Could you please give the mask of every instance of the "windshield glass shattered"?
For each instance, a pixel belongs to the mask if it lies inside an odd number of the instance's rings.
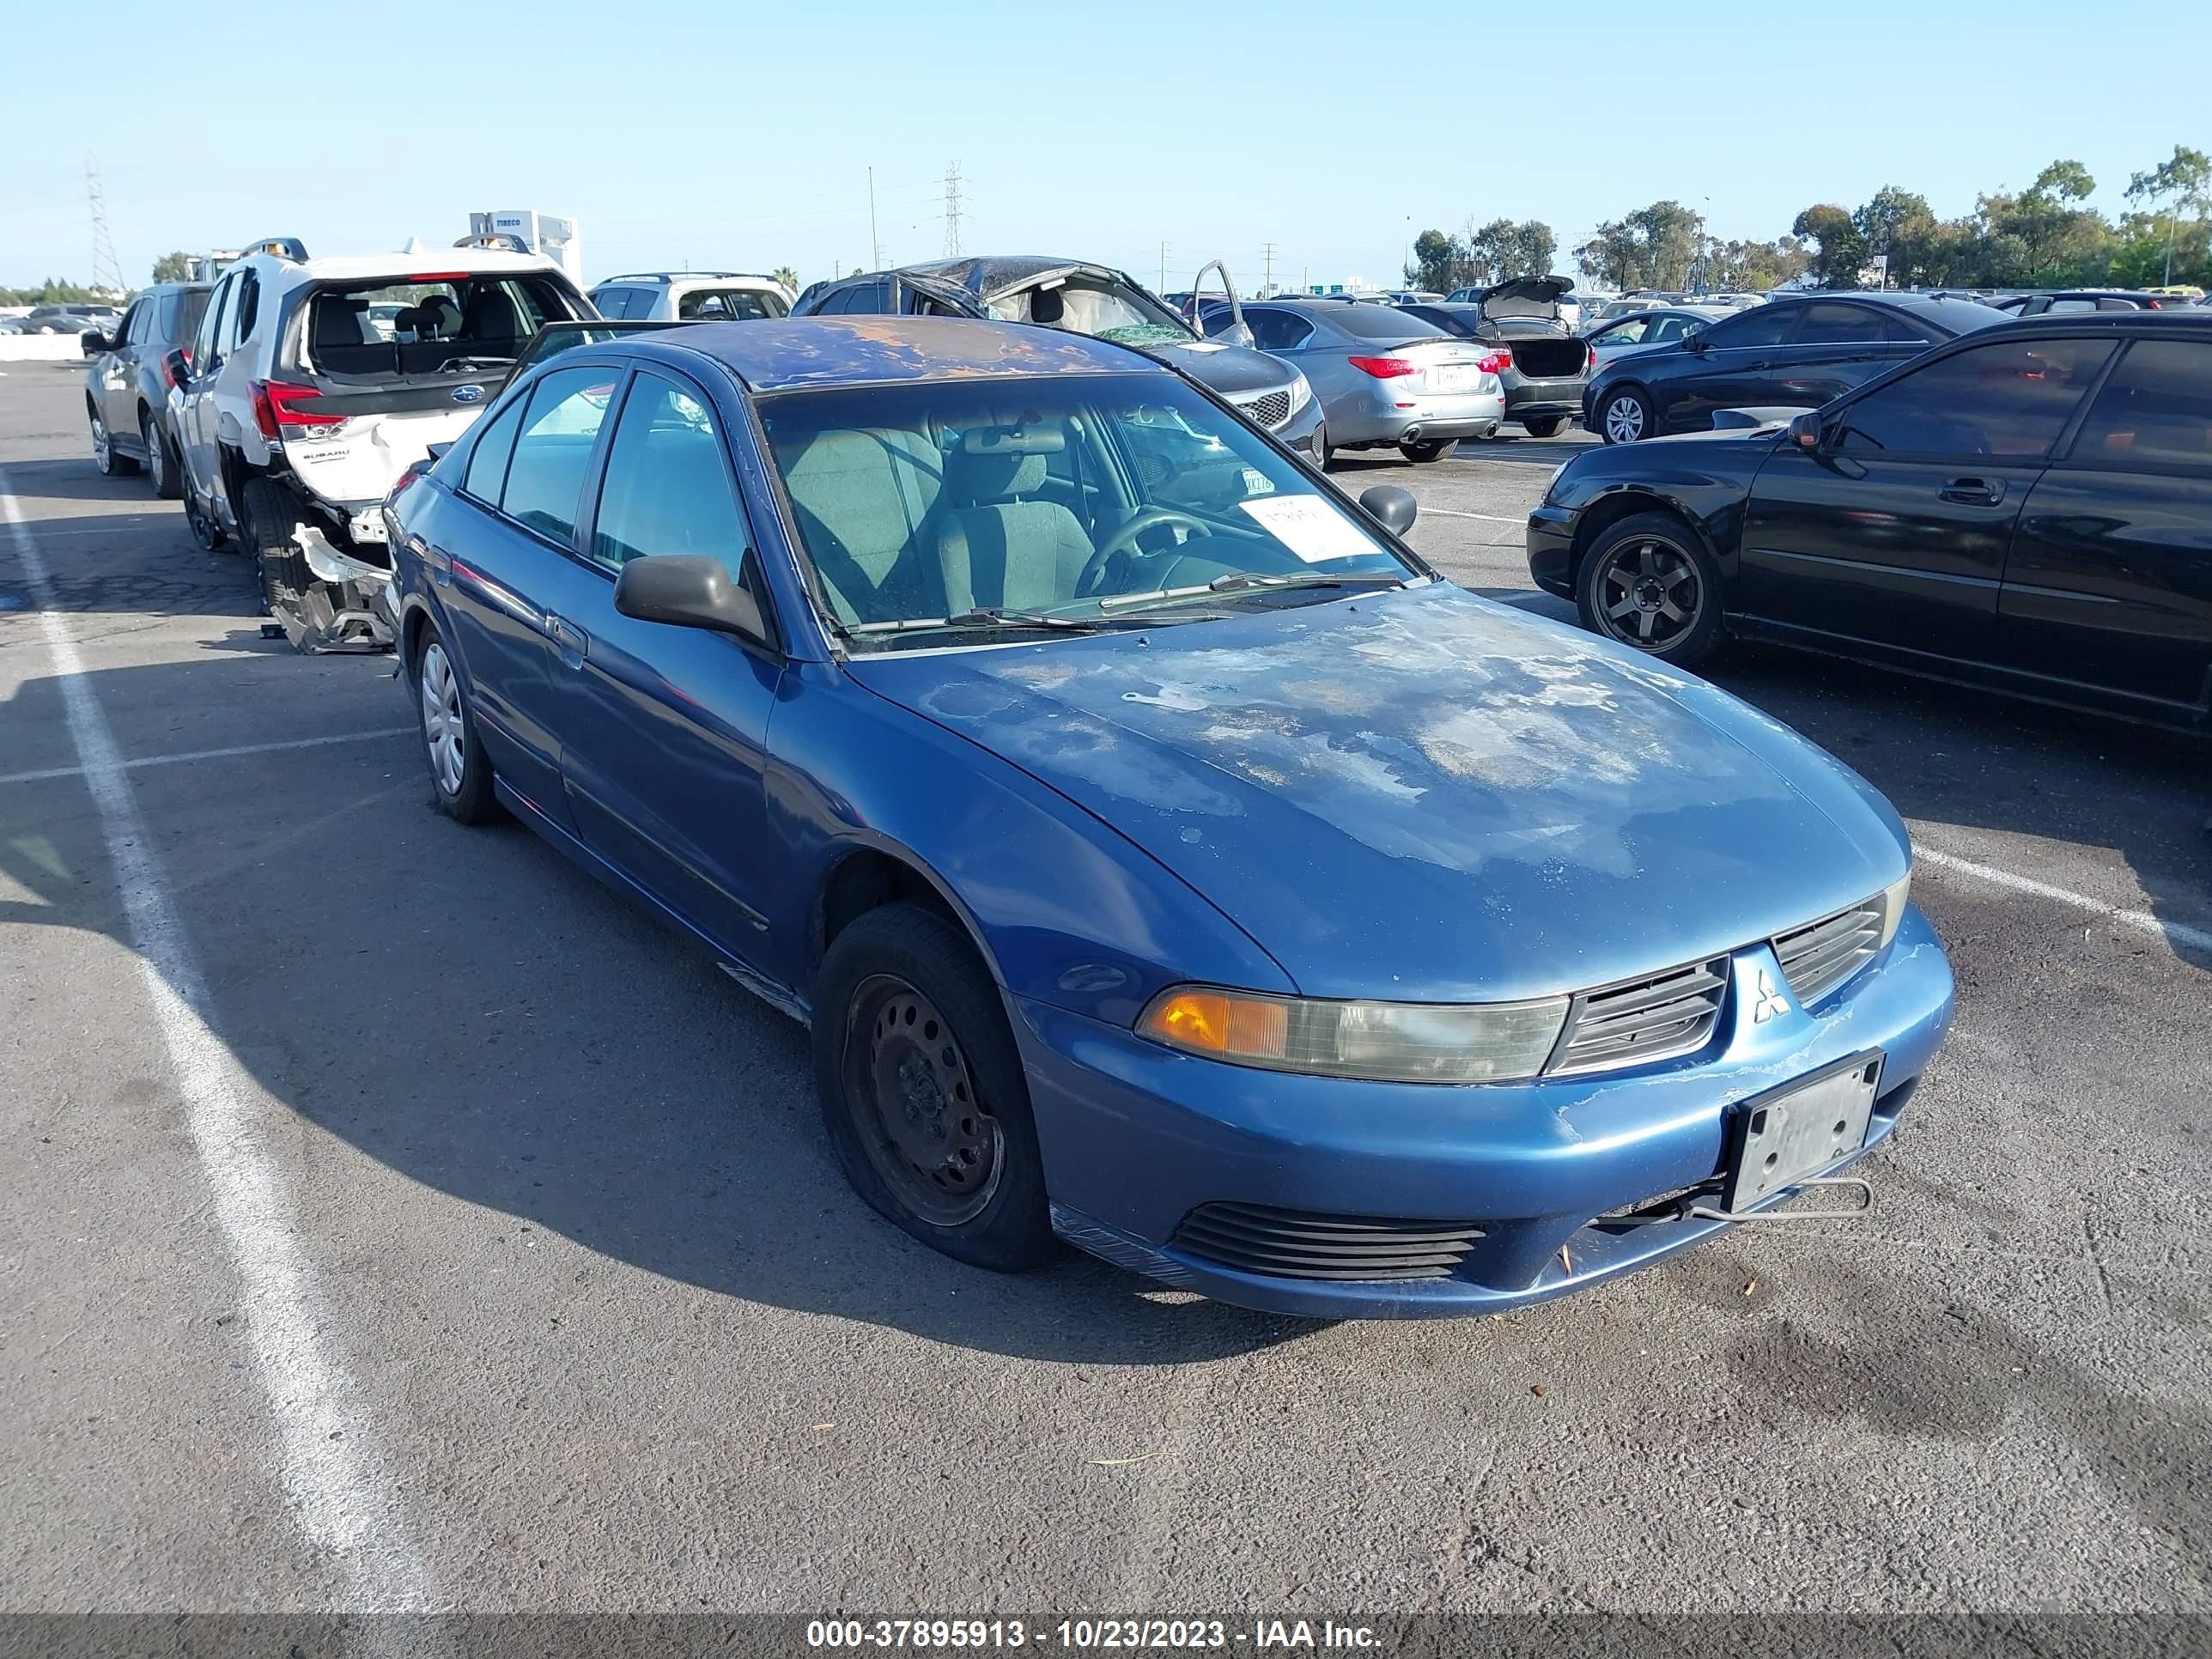
[[[1081,276],[1054,279],[993,300],[988,307],[994,319],[1056,327],[1126,345],[1182,344],[1192,340],[1194,333],[1170,313],[1133,288]]]
[[[1267,439],[1172,375],[1153,374],[1017,378],[782,392],[760,399],[760,412],[819,596],[853,650],[988,643],[1022,630],[1034,637],[1191,621],[1235,609],[1324,602],[1360,589],[1422,579],[1359,514]]]

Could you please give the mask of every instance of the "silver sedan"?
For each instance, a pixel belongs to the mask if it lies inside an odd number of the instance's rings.
[[[1316,299],[1254,302],[1243,308],[1257,347],[1294,365],[1304,374],[1322,408],[1323,424],[1314,450],[1324,465],[1334,450],[1396,447],[1409,460],[1425,464],[1447,454],[1461,439],[1491,437],[1506,417],[1501,373],[1511,357],[1502,343],[1462,340],[1394,307]],[[1228,326],[1224,307],[1206,318],[1208,334]]]

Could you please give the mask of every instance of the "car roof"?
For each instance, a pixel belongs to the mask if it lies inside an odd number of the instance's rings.
[[[673,336],[648,337],[651,349],[702,354],[725,365],[751,390],[764,392],[801,387],[1075,373],[1174,373],[1153,359],[1106,341],[1060,329],[965,319],[900,315],[845,315],[691,325]]]
[[[1121,276],[1111,268],[1086,259],[1032,255],[1008,256],[964,256],[896,267],[895,270],[957,283],[988,298],[1052,271],[1071,270],[1101,275]]]
[[[419,273],[461,271],[473,275],[559,273],[560,267],[547,257],[491,249],[448,248],[426,250],[419,253],[401,252],[313,258],[303,263],[267,252],[248,255],[246,262],[298,273],[303,279],[314,281],[389,277],[399,282]]]

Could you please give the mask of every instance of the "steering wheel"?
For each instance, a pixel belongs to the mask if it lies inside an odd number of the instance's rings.
[[[1157,526],[1170,524],[1182,525],[1200,536],[1211,536],[1211,529],[1204,521],[1189,514],[1170,507],[1156,506],[1138,510],[1113,532],[1090,556],[1075,581],[1073,597],[1089,598],[1112,556],[1118,552],[1133,550],[1136,538]]]

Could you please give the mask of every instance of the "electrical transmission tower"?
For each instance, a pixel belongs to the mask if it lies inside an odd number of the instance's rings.
[[[1271,241],[1263,245],[1263,281],[1260,292],[1263,298],[1272,293],[1273,287],[1272,272],[1276,245]]]
[[[960,162],[956,160],[948,163],[945,181],[945,252],[947,257],[957,256],[961,252],[960,224],[962,204]]]
[[[125,286],[112,240],[104,201],[104,193],[96,162],[88,157],[85,167],[93,237],[93,257],[90,285],[94,289],[121,294]]]

